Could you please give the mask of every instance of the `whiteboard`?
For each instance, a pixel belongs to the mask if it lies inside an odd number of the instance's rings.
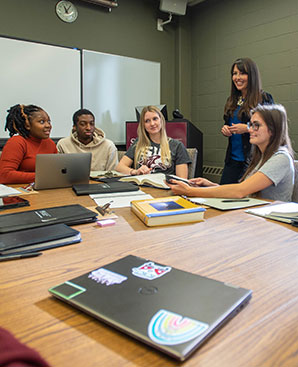
[[[127,57],[102,53],[93,51],[83,50],[83,106],[93,112],[96,118],[96,125],[102,129],[105,133],[107,138],[111,139],[116,144],[126,144],[125,133],[125,121],[136,121],[135,107],[147,105],[160,105],[160,63]]]
[[[9,133],[4,131],[6,121],[7,111],[11,106],[18,104],[32,104],[37,105],[44,109],[49,115],[51,119],[53,128],[52,129],[51,137],[61,137],[69,135],[72,127],[72,116],[75,111],[80,108],[81,102],[81,85],[80,52],[79,50],[24,41],[6,38],[0,38],[0,48],[1,52],[0,63],[0,84],[1,88],[0,109],[0,138],[9,138]]]

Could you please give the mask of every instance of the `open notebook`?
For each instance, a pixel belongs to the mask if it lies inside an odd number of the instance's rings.
[[[188,197],[189,200],[195,203],[208,206],[217,209],[222,210],[226,210],[239,209],[254,206],[269,204],[269,202],[267,201],[254,198],[233,199],[233,198],[227,199],[229,198],[204,198],[192,197]]]

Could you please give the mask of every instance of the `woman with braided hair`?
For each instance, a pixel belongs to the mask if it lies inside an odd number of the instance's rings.
[[[0,160],[0,183],[4,184],[21,183],[30,183],[35,181],[35,160],[37,154],[42,154],[57,153],[57,149],[55,143],[49,138],[51,129],[52,128],[50,119],[47,113],[40,107],[33,105],[22,105],[18,104],[10,108],[7,115],[5,129],[9,131],[10,138],[5,145]]]

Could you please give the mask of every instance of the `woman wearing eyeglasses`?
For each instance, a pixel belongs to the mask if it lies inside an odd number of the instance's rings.
[[[248,58],[242,58],[235,61],[232,66],[231,71],[231,92],[224,109],[224,119],[225,123],[221,130],[222,134],[229,138],[229,142],[226,154],[224,168],[221,179],[220,184],[224,184],[237,183],[243,175],[247,168],[249,162],[251,151],[251,145],[249,141],[249,136],[246,125],[250,118],[249,113],[252,108],[256,107],[259,103],[264,104],[274,104],[272,96],[268,93],[262,91],[260,75],[257,66],[255,62]]]
[[[223,185],[219,185],[203,178],[196,178],[189,180],[189,185],[173,179],[169,185],[174,194],[196,197],[242,198],[254,194],[262,198],[274,200],[291,201],[294,183],[294,174],[293,151],[288,133],[287,116],[285,108],[282,105],[274,104],[272,105],[259,105],[252,110],[250,121],[247,126],[249,134],[249,140],[252,145],[252,158],[248,167],[240,183]]]

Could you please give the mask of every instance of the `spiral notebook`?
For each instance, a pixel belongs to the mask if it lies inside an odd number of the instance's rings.
[[[177,269],[154,261],[130,255],[109,264],[91,270],[87,273],[50,288],[49,292],[54,296],[78,309],[83,311],[127,334],[181,361],[188,357],[219,328],[238,313],[251,298],[252,291],[232,285]]]
[[[270,204],[270,202],[263,200],[262,200],[255,198],[244,198],[240,199],[230,198],[206,198],[192,197],[188,197],[189,200],[195,203],[208,206],[219,210],[229,210],[238,209],[256,206],[268,204]]]

